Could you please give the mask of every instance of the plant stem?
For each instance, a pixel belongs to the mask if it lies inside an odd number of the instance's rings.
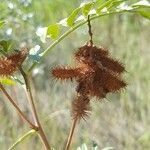
[[[31,109],[35,124],[38,126],[38,132],[44,145],[46,150],[50,150],[51,149],[48,141],[42,127],[37,114],[36,108],[34,102],[34,101],[31,90],[29,78],[25,72],[24,72],[22,68],[20,68],[20,71],[25,81],[26,89],[27,98],[28,98],[30,106],[31,106]]]
[[[25,115],[20,109],[13,99],[11,97],[7,92],[1,83],[0,84],[0,88],[4,94],[8,99],[13,106],[14,106],[17,111],[22,117],[30,126],[32,129],[37,130],[37,126],[34,125]]]
[[[71,143],[73,135],[75,130],[76,124],[78,120],[78,118],[75,118],[73,121],[72,127],[71,127],[69,135],[65,149],[65,150],[69,150],[70,148]]]
[[[44,51],[41,55],[41,59],[48,54],[53,47],[54,47],[66,37],[71,33],[77,29],[81,26],[87,23],[88,21],[89,20],[84,20],[86,21],[81,22],[78,24],[74,26],[67,31],[63,34],[56,40],[44,50]],[[105,16],[116,14],[120,14],[126,12],[130,13],[137,12],[133,10],[129,11],[123,10],[119,10],[121,11],[116,11],[102,14],[96,15],[91,16],[90,19],[91,20],[92,20]],[[29,67],[28,74],[30,74],[33,68],[38,64],[40,63],[34,62],[30,68]]]
[[[8,150],[14,150],[17,145],[21,143],[28,137],[36,133],[36,131],[35,130],[31,130],[17,140]]]

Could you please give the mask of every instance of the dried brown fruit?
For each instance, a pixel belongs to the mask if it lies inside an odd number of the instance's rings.
[[[72,79],[78,77],[79,73],[79,68],[73,68],[75,69],[67,67],[64,67],[60,66],[62,67],[57,67],[52,70],[52,72],[53,76],[54,76],[59,79],[63,80],[68,79]]]
[[[91,110],[90,103],[89,103],[90,101],[88,97],[82,95],[78,95],[72,102],[72,115],[73,119],[80,119],[78,120],[83,119],[85,120],[88,116]]]
[[[12,54],[4,58],[5,57],[0,58],[0,76],[9,76],[13,74],[23,62],[25,59],[27,55],[28,51],[26,48],[22,48],[24,49],[20,49],[22,50],[14,54]]]

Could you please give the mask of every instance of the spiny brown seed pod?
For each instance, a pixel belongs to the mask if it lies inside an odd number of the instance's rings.
[[[72,101],[72,115],[73,119],[79,119],[77,120],[83,119],[85,120],[88,116],[91,110],[90,103],[89,103],[90,101],[88,97],[87,96],[79,95]]]
[[[76,91],[81,95],[86,95],[91,97],[95,96],[100,99],[105,98],[107,93],[111,92],[115,92],[121,89],[122,88],[126,87],[126,83],[122,80],[121,79],[120,74],[125,70],[123,66],[117,61],[109,57],[108,51],[105,50],[101,48],[99,50],[96,46],[90,45],[84,45],[83,47],[79,48],[79,50],[75,53],[75,57],[77,61],[77,64],[76,62],[77,68],[59,67],[53,69],[53,75],[57,78],[64,80],[65,79],[72,79],[74,78],[77,82],[77,86]]]
[[[53,76],[54,76],[59,79],[63,80],[67,79],[71,79],[75,78],[79,76],[79,70],[81,69],[77,68],[73,68],[75,69],[68,67],[64,67],[60,66],[62,67],[57,67],[52,70],[52,72]]]
[[[108,52],[108,51],[103,48],[98,48],[95,46],[91,45],[87,44],[89,45],[84,45],[83,47],[79,48],[79,49],[75,54],[75,56],[76,60],[82,63],[83,61],[83,63],[87,63],[91,62],[91,63],[95,62],[100,61],[100,62],[104,68],[105,66],[106,68],[111,70],[112,71],[117,73],[121,73],[125,71],[125,69],[123,65],[116,60],[113,59],[109,57]]]
[[[87,116],[90,109],[89,99],[93,97],[95,97],[99,99],[105,98],[107,94],[111,92],[113,93],[125,87],[126,87],[126,83],[121,79],[121,73],[125,71],[125,69],[123,65],[119,62],[110,57],[108,51],[103,48],[98,48],[92,44],[87,44],[78,49],[78,50],[74,55],[76,62],[76,66],[75,68],[63,67],[58,67],[54,69],[53,70],[53,75],[57,78],[62,80],[67,79],[75,79],[77,82],[77,86],[76,91],[78,96],[76,97],[72,103],[72,113],[73,119],[79,119],[83,118],[83,119]]]
[[[100,57],[105,56],[109,55],[108,54],[108,51],[101,47],[102,48],[98,48],[95,46],[93,46],[87,43],[87,44],[79,48],[79,49],[75,54],[75,59],[80,62],[80,61],[84,61],[90,58],[94,60],[95,60]]]
[[[22,48],[24,49],[20,49],[22,50],[14,54],[12,54],[4,58],[5,57],[0,58],[0,76],[9,76],[13,74],[23,62],[25,59],[27,55],[28,51],[26,48]]]
[[[93,85],[99,85],[103,87],[103,89],[104,89],[108,92],[114,92],[120,90],[122,88],[126,87],[126,83],[123,81],[117,76],[112,74],[106,70],[105,70],[100,69],[96,71],[95,77],[93,83]],[[95,86],[95,88],[99,88],[97,87]]]
[[[22,63],[25,59],[28,53],[28,49],[26,48],[22,48],[19,52],[12,54],[8,56],[7,55],[7,59],[12,61],[13,63],[17,63],[18,65],[22,64]]]
[[[17,68],[16,64],[12,63],[12,61],[7,59],[8,58],[0,58],[0,76],[7,76],[11,75],[15,72]]]

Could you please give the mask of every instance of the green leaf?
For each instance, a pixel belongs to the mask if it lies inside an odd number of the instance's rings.
[[[146,9],[140,9],[139,11],[140,15],[141,15],[146,18],[149,19],[150,19],[150,7],[146,12]]]
[[[81,7],[79,7],[74,10],[73,11],[69,17],[67,19],[67,25],[72,27],[74,25],[75,19],[76,19],[78,15],[81,10]]]
[[[1,48],[4,52],[8,52],[10,49],[12,45],[12,41],[11,40],[7,40],[6,42],[6,40],[2,40],[1,42],[0,40],[0,50]]]
[[[105,0],[96,0],[95,2],[95,6],[99,6],[103,4]]]
[[[127,0],[119,0],[111,2],[109,8],[108,6],[108,10],[116,9],[117,7],[118,6],[125,2]]]
[[[5,21],[0,21],[0,28],[2,28],[5,23]]]
[[[150,2],[149,2],[146,0],[142,0],[138,2],[133,4],[132,6],[134,7],[139,6],[143,6],[150,7]]]
[[[60,31],[60,27],[59,24],[52,24],[54,25],[49,25],[47,29],[47,36],[49,36],[53,39],[56,39],[59,35]]]
[[[90,2],[86,3],[83,3],[80,5],[81,6],[72,11],[71,15],[67,18],[67,25],[71,27],[73,26],[76,20],[77,17],[78,19],[78,16],[81,10],[82,10],[82,13],[85,18],[87,15],[88,15],[92,8],[94,4],[94,2]]]
[[[140,1],[132,5],[132,6],[134,9],[135,10],[141,15],[144,17],[147,17],[145,18],[150,19],[150,3],[146,0],[142,0],[144,1]]]
[[[16,83],[14,80],[6,77],[0,77],[0,83],[7,85],[15,85]]]
[[[108,0],[104,2],[100,4],[100,5],[97,10],[97,12],[98,14],[102,12],[100,11],[103,10],[105,8],[109,7],[114,0]]]
[[[82,13],[85,17],[88,16],[88,15],[94,4],[94,2],[91,2],[83,4],[82,9]]]
[[[103,1],[101,2],[99,8],[98,6],[97,12],[98,14],[102,13],[105,8],[105,11],[108,11],[114,9],[117,11],[117,6],[118,6],[125,2],[126,1],[128,0],[109,0],[107,1]]]

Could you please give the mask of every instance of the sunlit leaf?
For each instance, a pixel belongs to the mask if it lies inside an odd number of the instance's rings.
[[[133,4],[132,6],[145,6],[150,7],[150,2],[146,0],[142,0],[138,2]]]
[[[48,27],[39,27],[36,32],[37,36],[39,36],[41,41],[44,43],[46,42],[47,32]]]
[[[0,28],[2,28],[5,23],[5,21],[0,21]]]
[[[53,39],[55,39],[59,36],[60,28],[59,24],[55,24],[53,25],[49,25],[47,31],[47,36],[49,36]]]
[[[0,83],[7,85],[15,85],[16,83],[13,79],[5,77],[0,77]]]
[[[105,2],[101,3],[97,10],[97,12],[98,14],[102,12],[100,11],[105,8],[106,6],[106,8],[110,6],[114,0],[106,0],[108,1],[103,1]]]
[[[146,1],[148,0],[142,0],[144,1],[140,1],[132,5],[133,8],[138,12],[139,12],[139,14],[149,19],[150,19],[150,2]]]
[[[88,15],[94,4],[94,2],[88,2],[90,3],[85,3],[82,7],[82,14],[86,17]]]
[[[146,18],[149,19],[150,19],[150,8],[144,8],[146,9],[139,9],[139,11],[140,15],[141,15]],[[147,9],[147,11],[145,10]]]
[[[105,1],[106,0],[96,0],[95,2],[95,6],[99,6],[103,4]]]
[[[80,18],[78,16],[82,9],[82,13],[85,18],[88,14],[95,14],[95,12],[90,10],[92,9],[92,8],[94,4],[94,2],[90,2],[88,3],[83,3],[79,6],[81,7],[76,8],[67,19],[67,25],[72,27],[74,24],[78,19],[76,18]]]
[[[69,26],[73,26],[76,18],[77,18],[77,16],[79,13],[81,9],[80,7],[79,7],[75,9],[68,18],[67,21],[67,25]]]

